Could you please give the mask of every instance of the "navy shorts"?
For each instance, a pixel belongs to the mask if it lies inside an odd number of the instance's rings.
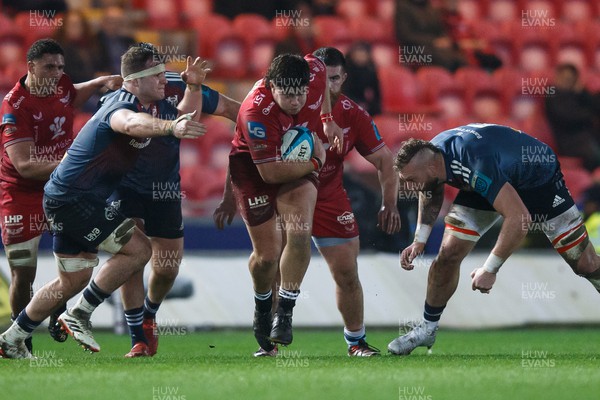
[[[97,253],[97,247],[127,218],[107,202],[90,195],[84,195],[76,199],[67,202],[54,200],[44,195],[43,202],[44,211],[49,223],[50,230],[53,236],[53,251],[57,253],[74,255],[82,252]]]
[[[181,204],[181,195],[179,191],[160,191],[159,195],[149,194],[142,194],[130,188],[121,185],[111,196],[109,200],[122,214],[129,218],[136,218],[144,220],[144,230],[147,236],[168,239],[177,239],[184,236],[183,223]]]
[[[569,209],[575,204],[565,183],[563,175],[559,168],[550,181],[535,188],[516,190],[534,220],[539,221],[539,215],[547,219],[551,219],[563,213]],[[460,191],[453,203],[455,204],[479,210],[496,211],[488,201],[477,193],[473,192]]]

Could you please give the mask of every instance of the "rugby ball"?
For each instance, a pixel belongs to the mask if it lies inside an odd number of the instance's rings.
[[[312,158],[314,145],[312,132],[307,128],[301,126],[297,126],[291,128],[285,132],[282,138],[281,151],[281,159],[284,161],[308,161]]]

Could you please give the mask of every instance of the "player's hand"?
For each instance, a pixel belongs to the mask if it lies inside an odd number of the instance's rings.
[[[224,224],[226,220],[227,225],[231,225],[232,222],[237,210],[235,200],[232,195],[224,194],[224,195],[220,203],[213,213],[213,220],[216,227],[220,230],[224,229]]]
[[[326,160],[326,151],[322,141],[321,140],[314,132],[313,134],[313,141],[314,145],[313,150],[313,156],[317,158],[322,161],[323,165],[325,164]]]
[[[192,62],[192,57],[188,56],[186,62],[186,69],[181,73],[181,77],[184,82],[189,85],[201,85],[204,81],[207,74],[212,71],[208,66],[208,62],[198,57]]]
[[[177,122],[173,128],[173,135],[180,139],[194,139],[204,135],[207,130],[205,125],[192,119],[198,111],[191,112],[193,113],[184,114],[183,118],[179,117]]]
[[[412,263],[414,259],[418,256],[423,254],[425,246],[425,243],[414,242],[402,251],[400,258],[400,263],[402,268],[406,270],[413,270],[414,266]]]
[[[343,142],[344,138],[342,129],[333,121],[330,121],[323,124],[324,132],[327,138],[330,145],[331,150],[337,150],[337,154],[342,154],[343,150]]]
[[[472,290],[478,290],[482,293],[488,294],[492,288],[496,280],[496,274],[488,272],[482,267],[476,269],[472,271],[471,275],[472,281]]]
[[[107,88],[108,90],[113,91],[117,90],[122,87],[123,80],[122,76],[118,75],[110,75],[108,76],[104,76],[103,79],[104,79],[103,86]]]
[[[401,221],[398,209],[395,205],[391,206],[382,205],[378,213],[378,228],[387,234],[393,234],[399,232],[401,227]]]

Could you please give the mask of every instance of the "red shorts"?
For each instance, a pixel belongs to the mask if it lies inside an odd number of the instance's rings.
[[[229,163],[232,187],[236,200],[238,209],[247,226],[257,226],[267,221],[272,218],[276,211],[276,199],[282,184],[269,184],[264,182],[249,153],[240,153],[230,156]],[[300,179],[307,179],[318,187],[318,179],[312,173]]]
[[[350,202],[345,191],[341,191],[338,196],[329,201],[317,201],[313,221],[313,236],[321,238],[351,238],[359,236],[358,226],[353,213]]]
[[[38,236],[48,229],[47,221],[42,207],[43,191],[20,191],[13,186],[3,182],[0,185],[2,189],[0,201],[0,223],[2,234],[2,241],[5,246],[25,242]]]

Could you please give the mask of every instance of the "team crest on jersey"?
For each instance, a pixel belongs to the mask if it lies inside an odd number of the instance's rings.
[[[19,109],[21,104],[25,98],[25,96],[21,96],[13,105],[13,109]]]
[[[118,215],[118,211],[112,204],[105,207],[105,216],[106,220],[111,221]]]
[[[53,125],[52,123],[49,128],[53,133],[52,140],[53,140],[65,134],[66,133],[63,128],[63,125],[66,119],[63,115],[62,117],[55,117],[53,121]]]
[[[488,177],[482,173],[477,170],[473,175],[471,182],[471,186],[475,191],[483,196],[485,196],[488,194],[489,188],[492,182],[492,180]]]
[[[343,109],[347,111],[353,108],[352,103],[347,99],[343,99],[341,102]]]
[[[343,224],[341,225],[353,224],[355,220],[354,215],[351,211],[346,211],[340,215],[336,217],[338,223]]]
[[[33,119],[37,121],[41,121],[43,118],[42,112],[40,111],[36,116],[34,113],[33,118]]]
[[[178,95],[172,95],[174,96],[170,96],[165,99],[168,103],[175,107],[177,106],[179,101],[178,100]]]

